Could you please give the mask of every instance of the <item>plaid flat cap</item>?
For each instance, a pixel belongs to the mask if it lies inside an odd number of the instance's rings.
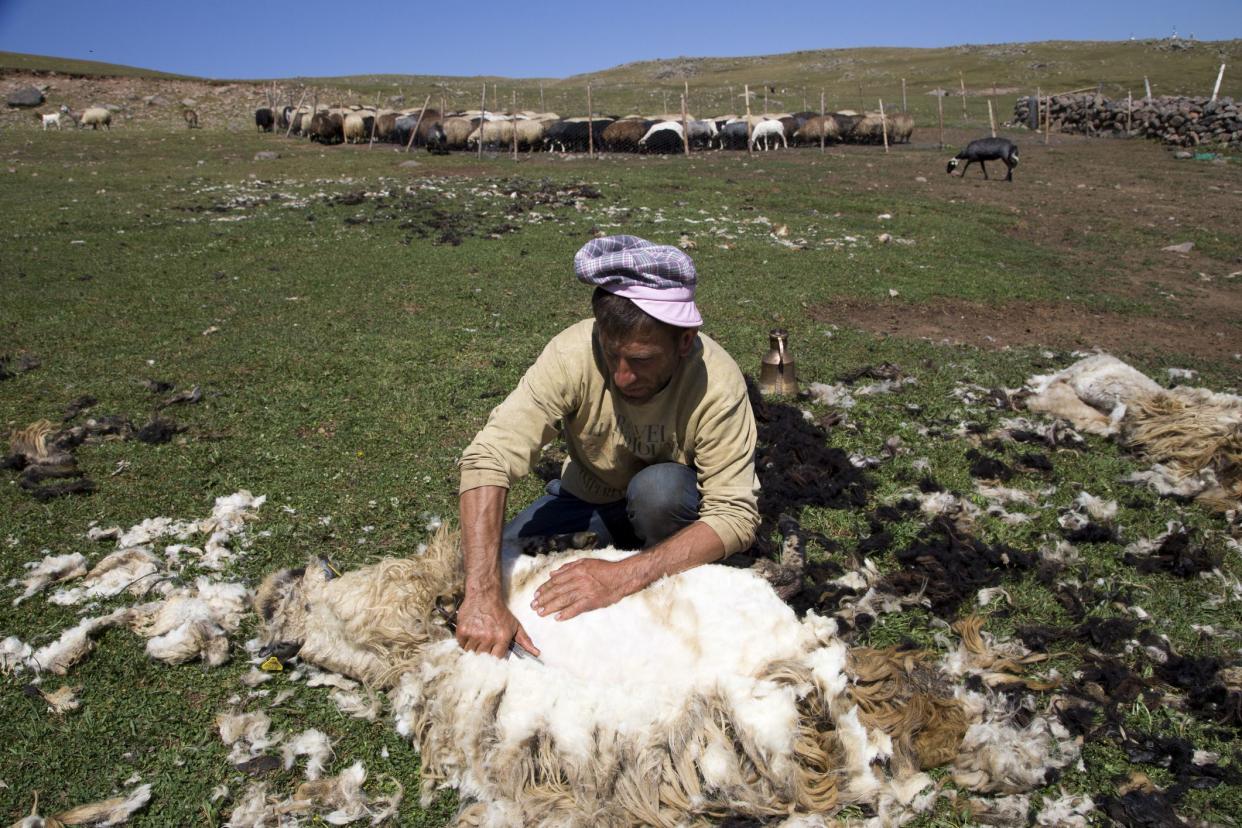
[[[575,272],[579,280],[629,299],[654,318],[678,327],[699,327],[703,322],[694,300],[697,275],[693,262],[688,255],[676,247],[656,244],[632,235],[616,235],[594,239],[582,247],[574,257]]]

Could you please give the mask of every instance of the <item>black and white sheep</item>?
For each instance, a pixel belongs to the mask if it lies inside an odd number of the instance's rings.
[[[972,162],[978,162],[983,170],[985,179],[989,179],[984,161],[991,160],[1001,160],[1007,167],[1006,181],[1012,181],[1012,170],[1019,163],[1018,148],[1014,143],[1004,138],[989,137],[975,140],[948,162],[946,173],[952,174],[961,160],[965,160],[961,175],[964,177],[966,171]]]

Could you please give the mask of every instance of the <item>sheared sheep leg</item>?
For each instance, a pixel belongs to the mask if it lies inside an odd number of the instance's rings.
[[[970,159],[967,159],[965,164],[962,168],[961,177],[964,178],[967,171],[969,167],[972,162]]]
[[[979,162],[984,174],[985,180],[990,180],[986,168],[986,163],[981,159]]]

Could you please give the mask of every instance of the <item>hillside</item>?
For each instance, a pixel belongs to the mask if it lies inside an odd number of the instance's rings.
[[[1145,40],[1112,42],[1061,41],[961,46],[930,49],[876,47],[807,51],[753,57],[682,57],[626,64],[601,71],[559,79],[374,74],[277,80],[281,99],[294,104],[304,88],[331,102],[393,102],[411,108],[430,96],[431,103],[455,109],[478,108],[485,83],[489,108],[537,108],[578,115],[586,111],[585,85],[591,83],[595,112],[610,113],[677,111],[684,86],[689,84],[691,112],[717,114],[744,110],[743,85],[750,84],[754,111],[818,109],[821,89],[829,109],[876,107],[881,97],[890,108],[902,106],[902,83],[905,79],[907,108],[924,124],[935,122],[936,110],[934,90],[943,89],[953,98],[944,105],[948,122],[986,122],[986,106],[979,98],[993,98],[999,120],[1010,116],[1014,98],[1040,89],[1057,92],[1097,86],[1108,96],[1142,95],[1146,75],[1155,94],[1209,93],[1221,62],[1236,66],[1242,59],[1242,41]],[[15,84],[25,73],[76,75],[87,79],[126,78],[136,82],[173,81],[219,87],[225,81],[189,78],[128,66],[0,52],[0,73]],[[1220,94],[1242,98],[1242,74],[1235,70],[1226,75]],[[263,97],[262,81],[231,81],[249,90],[241,111]],[[965,85],[968,109],[963,117],[960,89]]]

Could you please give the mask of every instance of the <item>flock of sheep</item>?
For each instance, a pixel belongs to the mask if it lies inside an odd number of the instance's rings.
[[[256,128],[263,131],[277,130],[327,144],[379,141],[443,151],[478,148],[480,140],[486,148],[584,152],[591,146],[604,151],[669,153],[685,151],[687,126],[691,148],[747,149],[757,149],[844,142],[877,144],[909,142],[914,129],[913,117],[903,111],[890,113],[842,111],[823,115],[812,112],[786,113],[684,120],[678,115],[643,116],[639,115],[562,118],[555,113],[521,112],[506,114],[478,110],[446,113],[433,109],[396,111],[361,107],[289,106],[279,108],[261,107],[255,111]]]

